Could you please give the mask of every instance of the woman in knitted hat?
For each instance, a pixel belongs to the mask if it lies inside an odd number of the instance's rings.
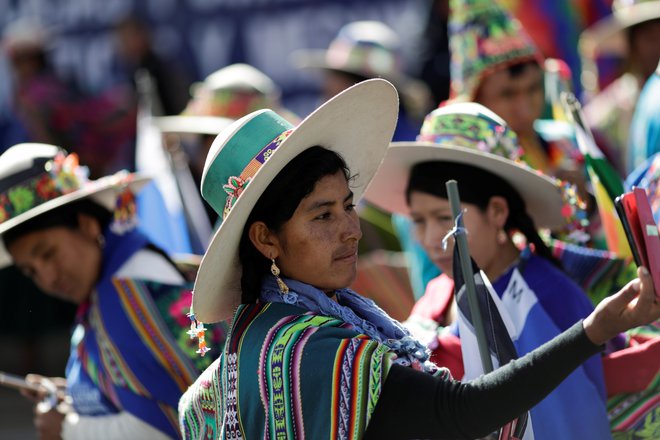
[[[198,324],[232,318],[232,327],[222,354],[183,396],[179,408],[183,437],[187,438],[472,438],[486,435],[531,407],[581,363],[599,351],[600,346],[624,328],[660,317],[648,273],[640,270],[640,278],[601,304],[598,310],[538,350],[474,382],[458,383],[429,361],[425,348],[399,323],[388,316],[372,302],[347,288],[356,276],[357,251],[361,233],[354,204],[364,192],[388,146],[396,122],[397,96],[392,84],[378,79],[361,82],[332,98],[295,127],[270,110],[258,111],[238,120],[217,137],[208,155],[201,192],[224,219],[205,255],[196,279],[192,313]]]
[[[520,23],[499,0],[450,0],[449,37],[451,56],[450,102],[475,102],[480,103],[500,116],[518,136],[523,150],[522,159],[535,169],[577,184],[583,184],[581,156],[571,142],[556,135],[556,130],[540,130],[534,123],[542,117],[545,106],[544,73],[546,67],[544,57]]]
[[[57,391],[61,404],[55,398],[50,405],[37,404],[35,423],[42,439],[78,439],[177,438],[176,405],[182,393],[209,361],[195,355],[197,346],[190,343],[185,331],[189,321],[182,306],[190,300],[190,286],[169,258],[148,242],[145,236],[135,228],[135,204],[133,195],[148,179],[133,174],[121,173],[96,180],[88,180],[85,167],[80,166],[76,155],[47,144],[18,144],[6,151],[0,158],[0,261],[14,264],[44,292],[78,305],[65,379],[56,380],[62,389]],[[32,375],[31,380],[46,389],[53,389],[50,379]],[[37,393],[29,396],[40,401],[44,393]]]
[[[409,323],[412,328],[421,324],[438,328],[430,336],[428,343],[433,349],[432,360],[450,367],[455,377],[475,378],[474,365],[460,355],[457,319],[459,313],[454,297],[452,246],[443,249],[444,237],[454,224],[444,182],[457,179],[465,212],[464,216],[470,253],[492,283],[516,326],[513,343],[522,356],[591,314],[593,307],[587,295],[561,270],[560,265],[537,232],[537,228],[558,229],[568,225],[561,213],[575,217],[580,211],[568,201],[578,202],[571,188],[522,164],[517,137],[502,119],[477,103],[456,103],[437,109],[427,116],[416,143],[393,143],[366,196],[371,202],[387,211],[411,216],[415,236],[442,274],[428,284],[425,295],[415,305]],[[545,399],[531,411],[536,439],[600,439],[609,436],[602,366],[599,357],[592,357]],[[514,241],[515,232],[524,237],[525,246],[522,251]],[[438,337],[441,329],[452,325],[449,333]]]

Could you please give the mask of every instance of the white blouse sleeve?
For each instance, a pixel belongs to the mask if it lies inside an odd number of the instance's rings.
[[[103,440],[122,440],[133,439],[138,440],[142,439],[149,440],[162,440],[171,439],[166,434],[129,413],[124,411],[114,415],[92,417],[88,416],[81,416],[76,413],[69,413],[65,418],[62,427],[61,435],[63,440],[86,440],[90,439]]]

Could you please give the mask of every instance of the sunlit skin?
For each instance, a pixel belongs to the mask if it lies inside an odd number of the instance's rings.
[[[463,218],[467,234],[468,247],[471,255],[477,264],[491,280],[495,282],[519,256],[519,252],[511,240],[507,239],[504,243],[498,243],[498,235],[505,223],[508,216],[508,205],[503,197],[493,196],[485,211],[480,210],[476,205],[465,203],[461,205],[465,211]],[[416,239],[420,242],[432,261],[446,274],[451,277],[453,273],[452,262],[454,241],[451,237],[447,242],[447,250],[442,250],[442,242],[448,231],[452,230],[454,223],[450,204],[448,200],[424,192],[412,191],[410,198],[410,215],[413,222]]]
[[[500,69],[485,76],[480,85],[475,101],[487,107],[505,120],[510,127],[523,139],[536,137],[533,125],[535,120],[541,117],[544,106],[544,96],[543,73],[540,67],[536,64],[529,64],[517,76],[512,76],[506,68]]]
[[[250,225],[249,235],[252,242],[263,255],[270,259],[274,258],[283,276],[312,285],[329,294],[338,289],[348,287],[354,280],[357,273],[357,261],[358,243],[362,236],[357,215],[353,201],[353,194],[342,171],[332,175],[323,177],[316,184],[313,191],[300,202],[292,217],[276,232],[270,231],[263,222],[256,222]]]
[[[78,304],[88,298],[100,274],[102,254],[97,238],[101,231],[98,222],[92,217],[79,213],[80,228],[74,229],[61,226],[32,232],[20,237],[10,244],[8,250],[11,255],[16,266],[44,292],[67,301]]]

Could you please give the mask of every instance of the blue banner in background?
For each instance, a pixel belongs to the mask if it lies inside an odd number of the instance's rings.
[[[282,88],[284,104],[302,117],[318,105],[318,79],[305,72],[299,72],[290,65],[289,55],[293,50],[304,48],[326,48],[342,25],[352,21],[369,19],[382,21],[391,26],[402,38],[404,44],[413,44],[424,25],[429,2],[424,0],[146,0],[0,0],[0,25],[3,29],[9,23],[21,17],[35,17],[53,28],[52,59],[59,74],[72,80],[86,93],[99,93],[117,81],[112,71],[117,58],[112,28],[115,23],[133,11],[151,24],[154,44],[159,53],[178,62],[195,79],[202,79],[213,71],[232,63],[243,62],[253,65],[267,74]],[[0,115],[7,113],[11,92],[11,86],[5,60],[0,60]]]

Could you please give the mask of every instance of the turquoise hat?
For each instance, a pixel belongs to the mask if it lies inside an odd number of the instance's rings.
[[[202,322],[217,322],[231,317],[241,298],[241,268],[238,255],[239,242],[247,219],[259,198],[279,172],[295,157],[310,147],[321,146],[337,153],[345,160],[355,178],[350,184],[356,200],[362,195],[380,163],[392,137],[398,116],[398,98],[395,88],[387,80],[373,79],[359,83],[332,98],[295,126],[271,110],[259,110],[239,119],[218,135],[210,149],[203,172],[201,187],[202,196],[221,217],[222,222],[211,241],[200,266],[194,288],[193,307],[196,318]]]

